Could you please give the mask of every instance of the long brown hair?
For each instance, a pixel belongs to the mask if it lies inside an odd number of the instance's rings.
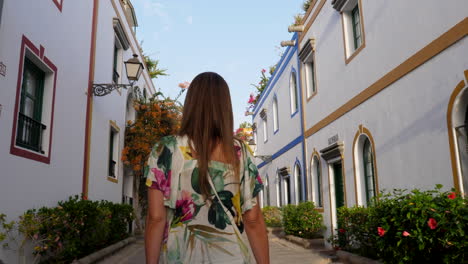
[[[234,170],[236,176],[239,176],[239,162],[234,148],[233,121],[233,117],[232,106],[229,88],[226,82],[219,74],[212,72],[205,72],[196,76],[191,83],[188,89],[186,96],[183,110],[182,123],[179,135],[184,136],[188,136],[191,148],[195,150],[198,163],[199,175],[199,184],[202,195],[206,198],[210,198],[210,185],[208,181],[208,165],[212,153],[217,145],[220,145],[224,157]]]

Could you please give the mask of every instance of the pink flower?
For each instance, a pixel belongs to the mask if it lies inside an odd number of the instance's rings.
[[[267,71],[264,69],[263,68],[261,72],[264,73]]]
[[[254,103],[255,99],[254,95],[252,94],[251,93],[248,101],[249,105],[250,104]]]
[[[448,198],[453,200],[454,198],[455,200],[456,196],[455,192],[451,192],[448,194]]]
[[[38,234],[36,234],[38,233],[34,234],[33,239],[36,240],[38,239]]]
[[[263,184],[262,180],[259,174],[257,174],[256,179],[258,183]]]
[[[385,231],[382,227],[378,227],[377,229],[378,231],[378,235],[381,237],[383,237],[386,231],[386,229]]]
[[[170,187],[171,171],[170,169],[166,178],[166,176],[163,171],[160,170],[156,168],[152,168],[151,170],[153,173],[155,177],[156,181],[153,181],[151,188],[160,190],[163,194],[165,198],[169,198],[170,192]]]
[[[181,89],[185,89],[189,87],[190,86],[190,82],[181,82],[183,83],[179,83],[179,85],[178,85]]]
[[[180,222],[185,222],[190,220],[193,218],[193,214],[195,211],[195,205],[193,200],[189,192],[185,190],[183,190],[181,195],[181,199],[176,201],[176,207],[175,211],[174,218],[180,218]]]
[[[404,237],[410,236],[410,233],[406,232],[408,231],[403,231],[402,234]]]
[[[437,221],[433,218],[429,218],[428,222],[427,223],[430,228],[431,229],[433,230],[437,228]]]

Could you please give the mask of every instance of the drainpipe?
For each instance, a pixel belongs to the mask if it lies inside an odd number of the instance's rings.
[[[83,199],[88,199],[89,170],[90,149],[91,141],[92,120],[93,98],[93,86],[95,70],[96,37],[98,18],[99,0],[94,0],[93,7],[93,15],[92,22],[91,39],[90,54],[89,75],[87,93],[86,91],[87,98],[86,117],[85,134],[84,151],[83,178],[82,191]]]

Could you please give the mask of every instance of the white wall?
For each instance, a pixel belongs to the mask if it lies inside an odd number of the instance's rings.
[[[92,1],[65,1],[61,13],[52,0],[44,1],[5,1],[4,5],[0,30],[0,59],[7,67],[6,77],[0,76],[0,103],[3,107],[0,116],[0,213],[8,214],[8,219],[14,219],[28,209],[55,205],[57,201],[66,199],[71,195],[80,194],[82,185],[84,145],[84,130],[86,103],[86,92],[88,80],[92,13]],[[17,85],[21,43],[23,34],[39,48],[41,44],[45,49],[44,55],[50,59],[58,68],[55,98],[52,146],[50,164],[44,163],[10,154],[10,150]],[[5,260],[11,259],[11,251],[0,251],[0,259]],[[4,257],[8,252],[9,258]]]
[[[447,111],[449,98],[456,85],[464,78],[463,71],[468,69],[468,60],[459,59],[465,54],[468,47],[468,40],[465,38],[420,67],[342,117],[333,122],[307,139],[308,153],[312,153],[313,148],[319,150],[328,146],[327,139],[337,133],[344,144],[344,164],[347,206],[356,205],[354,180],[355,180],[352,154],[354,137],[361,124],[370,131],[374,140],[379,190],[385,190],[389,191],[395,188],[412,189],[412,188],[433,189],[436,184],[443,184],[446,190],[454,187],[448,142],[447,121]],[[328,176],[326,163],[322,158],[322,165],[324,200],[325,212],[329,211],[330,202],[328,194]],[[325,224],[329,225],[330,221],[328,213],[325,213]]]
[[[125,127],[126,123],[127,101],[129,90],[124,90],[120,93],[114,90],[111,94],[101,97],[93,97],[93,104],[92,131],[89,182],[89,199],[103,199],[115,202],[121,202],[123,189],[127,190],[127,196],[131,186],[127,186],[123,187],[124,175],[123,164],[120,159],[124,143]],[[130,42],[130,46],[128,50],[123,51],[121,63],[121,83],[125,84],[129,83],[126,77],[124,62],[131,58],[134,53],[140,56],[138,57],[142,62],[142,58],[138,48],[138,44],[132,30],[126,21],[125,15],[118,0],[101,2],[99,7],[96,50],[95,83],[111,83],[112,81],[114,46],[114,41],[115,35],[113,25],[113,18],[120,18],[125,31]],[[119,136],[120,143],[119,146],[117,183],[108,180],[109,136],[110,120],[114,121],[120,129]],[[135,86],[147,87],[149,92],[154,91],[153,83],[146,81],[150,78],[145,70]],[[131,179],[126,179],[125,182],[131,182]],[[112,1],[116,4],[114,9]]]

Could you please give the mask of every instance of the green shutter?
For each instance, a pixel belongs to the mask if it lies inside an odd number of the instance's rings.
[[[370,142],[368,138],[366,138],[363,148],[363,156],[364,168],[363,166],[364,172],[365,183],[366,193],[366,200],[368,205],[371,201],[372,197],[376,196],[375,195],[375,186],[374,181],[375,183],[374,174],[374,170],[373,155]]]
[[[344,190],[344,184],[342,172],[342,163],[340,162],[338,163],[333,164],[334,179],[335,187],[335,194],[336,208],[344,207],[345,203]]]
[[[321,174],[321,170],[318,158],[317,157],[313,158],[315,159],[316,167],[317,186],[318,197],[317,206],[319,207],[323,207],[322,200],[322,189]]]
[[[114,174],[114,170],[113,166],[114,162],[113,158],[114,146],[114,132],[111,127],[110,131],[109,154],[109,176],[115,176]]]
[[[360,47],[361,43],[361,25],[359,9],[359,5],[355,5],[357,6],[351,11],[352,22],[353,34],[354,48],[356,49]]]

